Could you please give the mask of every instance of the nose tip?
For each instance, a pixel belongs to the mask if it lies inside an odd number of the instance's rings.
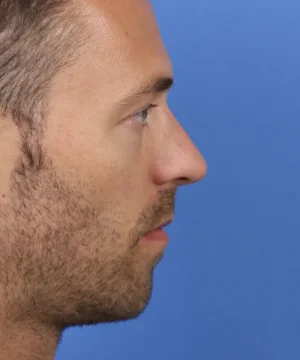
[[[178,186],[179,185],[193,184],[203,179],[206,175],[208,170],[208,166],[204,158],[200,152],[192,142],[190,142],[191,147],[188,152],[186,146],[183,153],[184,158],[182,160],[181,158],[182,164],[180,167],[182,169],[181,174],[182,176],[178,177],[176,182]]]
[[[203,156],[197,148],[198,155],[197,166],[195,166],[194,171],[193,177],[191,179],[192,182],[196,182],[202,180],[206,175],[208,170],[208,166]]]

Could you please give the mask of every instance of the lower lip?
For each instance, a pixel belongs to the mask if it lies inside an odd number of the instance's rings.
[[[150,232],[143,236],[143,239],[147,241],[155,241],[164,242],[168,242],[168,234],[161,228]]]

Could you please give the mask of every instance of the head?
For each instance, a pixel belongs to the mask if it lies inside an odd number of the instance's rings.
[[[175,193],[179,186],[193,183],[201,179],[206,173],[205,161],[167,106],[167,93],[173,78],[171,63],[160,37],[151,6],[147,0],[31,0],[0,1],[0,274],[1,320],[10,323],[40,323],[61,328],[69,326],[130,319],[138,316],[145,308],[151,296],[153,270],[163,255],[166,246],[162,242],[140,241],[144,235],[175,216]]]

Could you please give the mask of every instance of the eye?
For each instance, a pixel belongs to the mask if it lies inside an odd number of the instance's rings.
[[[151,111],[152,110],[158,106],[154,104],[150,104],[150,105],[136,113],[132,116],[135,118],[140,122],[142,126],[147,126],[147,121],[149,114]]]

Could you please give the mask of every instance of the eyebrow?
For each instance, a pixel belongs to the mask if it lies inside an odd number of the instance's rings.
[[[149,80],[145,83],[140,85],[128,95],[120,101],[113,105],[114,108],[117,109],[127,105],[137,100],[141,96],[153,93],[160,93],[168,91],[174,84],[174,79],[170,76],[161,76],[163,77],[154,78]]]
[[[147,83],[143,85],[136,91],[136,95],[138,96],[143,94],[164,92],[168,90],[173,86],[174,82],[173,78],[171,77],[162,77],[157,79],[151,80]]]

